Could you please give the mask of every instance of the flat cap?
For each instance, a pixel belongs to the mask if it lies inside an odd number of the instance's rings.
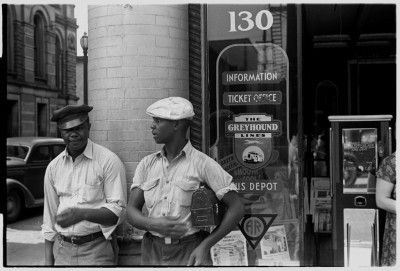
[[[85,122],[88,118],[88,112],[89,112],[94,108],[91,106],[86,105],[82,104],[84,105],[68,105],[62,108],[55,110],[51,119],[51,121],[55,121],[60,129],[69,129],[77,126]]]
[[[154,117],[165,119],[174,120],[187,119],[191,119],[195,115],[193,109],[191,102],[184,98],[180,97],[169,97],[160,100],[152,104],[147,108],[146,112],[149,116]]]

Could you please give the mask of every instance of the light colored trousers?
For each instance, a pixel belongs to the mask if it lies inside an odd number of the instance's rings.
[[[101,237],[86,243],[79,245],[75,245],[71,243],[63,241],[58,235],[54,242],[53,248],[53,252],[55,261],[55,265],[73,266],[94,265],[100,266],[107,265],[115,265],[114,252],[112,244],[110,240],[107,240]]]

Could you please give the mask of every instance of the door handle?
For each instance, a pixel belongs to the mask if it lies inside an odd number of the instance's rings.
[[[350,260],[350,252],[351,236],[351,226],[348,222],[346,225],[346,233],[347,243],[346,241],[347,247],[347,266],[349,266]]]
[[[374,222],[371,226],[371,234],[372,240],[371,257],[371,266],[376,266],[376,248],[375,231],[375,224]]]

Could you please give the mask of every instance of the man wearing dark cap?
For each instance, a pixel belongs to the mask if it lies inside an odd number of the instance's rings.
[[[69,105],[55,111],[51,120],[56,121],[62,137],[66,145],[66,149],[50,162],[46,170],[44,182],[44,209],[42,231],[45,241],[45,265],[56,265],[76,266],[85,265],[111,265],[115,264],[113,247],[111,241],[111,235],[115,229],[125,218],[126,209],[126,182],[124,166],[115,153],[93,142],[89,138],[90,125],[88,114],[93,108],[89,105]]]
[[[159,144],[165,144],[162,150],[143,158],[137,167],[131,188],[131,192],[127,209],[129,221],[133,226],[148,231],[143,235],[141,260],[143,265],[212,265],[210,254],[210,248],[233,229],[242,217],[244,210],[231,176],[215,161],[205,154],[195,149],[186,137],[191,118],[194,116],[193,107],[189,101],[180,97],[171,97],[157,101],[148,107],[146,113],[154,119],[151,127],[154,140]],[[192,227],[190,207],[192,194],[202,183],[206,183],[215,193],[218,198],[226,205],[227,209],[220,225],[211,234]],[[142,208],[145,203],[148,211],[147,215],[142,215]]]

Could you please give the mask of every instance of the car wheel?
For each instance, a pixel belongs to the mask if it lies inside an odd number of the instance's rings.
[[[9,192],[7,196],[7,221],[9,222],[13,222],[17,220],[21,213],[22,209],[22,199],[18,192],[14,190],[13,190]]]

